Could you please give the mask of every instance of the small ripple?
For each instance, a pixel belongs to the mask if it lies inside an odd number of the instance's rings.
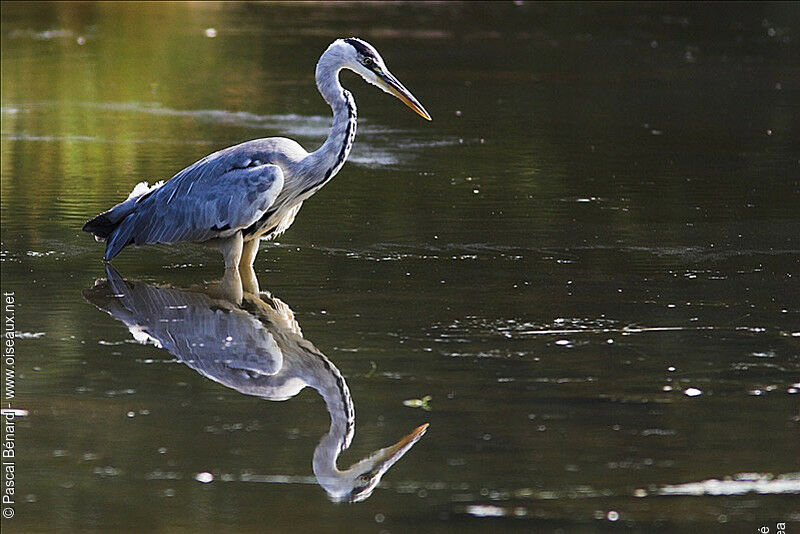
[[[643,333],[687,331],[717,330],[721,327],[699,325],[695,326],[645,326],[633,324],[624,324],[614,320],[605,318],[556,318],[552,322],[540,323],[516,319],[496,319],[492,320],[475,316],[468,316],[461,320],[455,320],[446,324],[435,324],[432,328],[438,337],[445,339],[452,338],[462,339],[466,336],[500,336],[506,338],[514,338],[530,336],[562,336],[572,334],[620,334],[624,336]],[[559,339],[554,344],[562,346],[574,345],[575,341],[567,339]]]
[[[172,471],[164,471],[157,469],[144,475],[145,480],[179,480],[183,479],[183,475],[180,473]]]
[[[800,493],[800,473],[791,473],[775,476],[769,473],[740,473],[722,480],[714,479],[675,485],[666,485],[658,490],[658,495],[680,495],[689,496],[712,495],[741,495],[750,493],[765,494],[793,494]]]
[[[327,115],[271,114],[262,115],[246,111],[233,111],[213,109],[185,110],[164,107],[155,102],[58,102],[45,101],[27,104],[21,108],[4,107],[2,112],[8,116],[38,108],[72,106],[86,109],[129,114],[142,114],[164,117],[184,118],[199,122],[269,131],[281,136],[287,135],[309,140],[324,138],[328,135],[332,118]],[[366,119],[359,119],[359,130],[369,135],[355,145],[350,161],[358,165],[369,167],[396,166],[415,158],[420,149],[464,145],[464,139],[453,137],[419,140],[417,130],[400,130],[372,124]],[[2,136],[8,139],[35,142],[78,142],[126,144],[130,143],[181,144],[197,144],[212,145],[212,141],[202,140],[198,141],[167,139],[106,139],[93,136],[64,136],[38,135],[25,132],[2,132]]]
[[[221,481],[235,481],[251,483],[284,484],[297,484],[318,485],[317,478],[310,476],[288,475],[263,475],[244,472],[237,477],[234,475],[221,475]]]
[[[11,133],[3,131],[0,135],[10,141],[45,142],[79,142],[103,144],[147,144],[170,145],[212,145],[213,141],[199,140],[183,140],[154,138],[142,139],[110,139],[93,136],[68,135],[62,136],[40,135],[34,135],[23,132],[17,132]]]
[[[17,339],[38,339],[45,336],[47,334],[44,332],[24,332],[18,331],[14,334]]]
[[[56,39],[71,38],[75,35],[72,30],[60,28],[56,28],[42,31],[38,31],[31,29],[19,29],[11,31],[7,36],[11,39],[28,38],[30,39],[47,41]]]
[[[467,513],[476,517],[503,517],[509,515],[509,509],[500,506],[492,505],[470,505],[465,508]]]
[[[356,260],[373,261],[429,260],[440,261],[463,261],[496,260],[501,259],[515,261],[523,258],[514,251],[518,250],[510,247],[498,247],[482,244],[453,244],[441,246],[435,246],[429,245],[417,246],[389,243],[378,243],[373,246],[358,250],[309,245],[305,247],[332,256],[342,256]],[[297,249],[296,244],[276,242],[271,245],[276,248]]]

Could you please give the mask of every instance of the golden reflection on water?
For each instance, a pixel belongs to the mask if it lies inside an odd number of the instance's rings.
[[[664,4],[650,5],[540,4],[511,3],[359,4],[99,3],[3,4],[0,156],[3,284],[19,291],[20,400],[29,414],[19,425],[27,454],[20,459],[20,531],[159,530],[178,531],[296,529],[483,532],[488,527],[593,532],[616,520],[638,531],[726,531],[791,516],[796,477],[798,202],[794,41],[797,13],[787,4]],[[308,473],[309,455],[329,421],[318,395],[302,392],[285,404],[260,402],[188,371],[162,350],[131,343],[129,330],[84,301],[80,292],[102,275],[101,248],[79,229],[84,220],[126,194],[136,182],[163,179],[214,150],[262,136],[287,135],[314,149],[323,140],[331,113],[312,84],[314,62],[333,38],[357,34],[373,42],[437,119],[424,127],[353,77],[342,77],[359,106],[360,125],[352,158],[333,182],[311,200],[290,232],[259,255],[256,267],[260,281],[292,304],[308,338],[336,363],[359,405],[359,437],[342,457],[346,466],[426,419],[433,429],[384,479],[382,487],[360,506],[331,506]],[[215,254],[176,246],[125,251],[114,263],[123,273],[152,287],[200,285],[218,275],[221,264]],[[211,485],[193,478],[206,471],[221,474]],[[402,404],[427,398],[428,412]]]

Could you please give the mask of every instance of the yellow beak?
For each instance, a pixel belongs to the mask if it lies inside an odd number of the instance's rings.
[[[413,95],[410,91],[406,88],[390,73],[387,71],[378,74],[378,78],[382,83],[387,91],[396,97],[418,114],[430,122],[432,118],[419,101]]]

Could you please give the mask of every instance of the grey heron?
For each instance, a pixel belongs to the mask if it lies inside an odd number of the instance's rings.
[[[187,242],[209,244],[223,253],[228,281],[241,275],[247,285],[257,284],[252,266],[257,253],[260,239],[272,239],[286,231],[293,222],[302,203],[336,175],[349,155],[356,132],[356,107],[353,96],[340,85],[339,74],[342,69],[348,69],[400,100],[428,121],[432,118],[419,102],[388,69],[380,55],[369,43],[355,37],[335,40],[322,54],[316,66],[315,77],[318,90],[333,110],[333,123],[328,137],[318,150],[308,153],[295,140],[279,137],[252,140],[212,153],[180,171],[167,181],[148,186],[147,182],[138,183],[127,199],[85,223],[83,230],[93,234],[97,240],[107,242],[103,260],[109,261],[128,245]]]
[[[266,294],[247,293],[240,304],[202,290],[187,290],[125,280],[108,264],[105,280],[98,280],[93,288],[83,291],[86,299],[124,324],[135,339],[142,343],[151,343],[166,350],[195,371],[213,381],[244,394],[274,401],[284,401],[296,395],[307,386],[315,389],[322,397],[330,416],[330,427],[314,450],[312,465],[317,480],[332,500],[356,502],[368,498],[389,468],[408,452],[427,430],[428,424],[421,425],[392,445],[378,450],[344,470],[337,467],[338,458],[351,444],[355,431],[355,409],[347,383],[335,364],[304,337],[291,309],[277,298]]]

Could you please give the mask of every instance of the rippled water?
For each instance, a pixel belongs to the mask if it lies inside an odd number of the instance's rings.
[[[2,290],[15,292],[16,374],[15,420],[15,517],[2,523],[8,531],[547,532],[742,532],[800,522],[800,415],[800,153],[797,135],[799,10],[794,4],[677,5],[301,4],[4,4],[2,10],[2,252]],[[312,85],[315,60],[332,39],[353,34],[370,41],[435,118],[430,124],[348,73],[342,78],[359,105],[359,132],[351,158],[336,179],[305,204],[294,226],[275,243],[264,243],[255,265],[263,293],[237,306],[213,291],[222,273],[222,258],[207,249],[185,246],[125,250],[107,273],[100,260],[103,247],[79,230],[85,220],[127,195],[135,182],[163,179],[214,150],[256,137],[289,136],[313,150],[326,136],[330,113]],[[332,457],[342,471],[397,443],[368,481],[327,472]]]

